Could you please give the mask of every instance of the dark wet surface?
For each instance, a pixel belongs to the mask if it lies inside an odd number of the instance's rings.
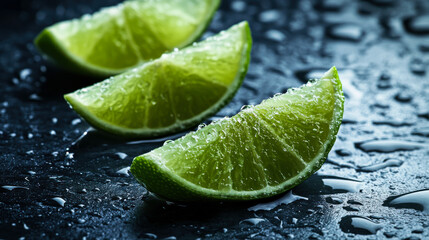
[[[33,47],[32,40],[41,29],[55,22],[93,12],[103,6],[115,5],[118,1],[6,1],[0,9],[0,66],[2,86],[0,95],[0,238],[85,238],[197,239],[277,239],[282,238],[313,239],[368,238],[429,239],[428,206],[429,172],[429,66],[429,2],[425,0],[405,1],[383,0],[351,1],[224,1],[205,36],[218,32],[242,20],[249,20],[254,42],[248,75],[233,101],[212,118],[234,115],[244,104],[255,104],[272,95],[300,85],[308,78],[315,78],[334,65],[338,68],[346,96],[344,121],[329,159],[317,173],[285,195],[264,201],[234,204],[225,203],[189,205],[175,204],[158,200],[147,193],[126,170],[134,157],[161,145],[166,140],[180,135],[154,140],[123,142],[105,136],[95,131],[90,131],[79,140],[89,126],[70,109],[62,98],[63,94],[90,84],[97,80],[71,74],[46,63]]]

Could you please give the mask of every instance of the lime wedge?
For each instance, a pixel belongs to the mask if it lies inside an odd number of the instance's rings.
[[[153,59],[160,57],[164,52],[183,47],[195,41],[202,33],[209,23],[219,4],[220,0],[156,0],[133,0],[111,7],[105,8],[91,15],[85,15],[79,19],[60,22],[45,29],[35,38],[35,44],[40,51],[56,62],[59,66],[77,73],[95,76],[109,76],[118,74]]]
[[[248,22],[241,22],[228,30],[186,48],[163,55],[157,59],[125,73],[115,76],[91,86],[66,95],[65,98],[76,112],[96,128],[118,135],[130,138],[149,137],[163,135],[188,128],[199,123],[208,116],[216,112],[231,99],[239,87],[247,71],[252,43]]]
[[[225,118],[209,125],[195,132],[190,133],[179,139],[135,158],[130,170],[137,180],[150,191],[166,199],[178,201],[213,200],[249,200],[269,197],[283,192],[299,184],[321,167],[334,143],[342,120],[344,100],[341,83],[337,71],[333,66],[321,79],[310,82],[297,89],[291,89],[286,93],[263,101],[260,105],[246,108],[232,118]]]

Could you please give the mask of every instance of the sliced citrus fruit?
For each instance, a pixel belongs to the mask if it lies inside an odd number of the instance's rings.
[[[158,59],[149,62],[139,67],[91,86],[66,95],[65,98],[76,112],[96,128],[118,135],[135,138],[162,135],[185,129],[197,124],[206,117],[216,112],[231,99],[239,87],[246,73],[249,61],[252,42],[248,22],[242,22],[221,33],[186,48],[163,55]]]
[[[39,50],[64,68],[78,73],[96,76],[109,76],[118,74],[143,63],[161,56],[164,52],[183,47],[195,41],[202,33],[209,23],[219,4],[220,0],[133,0],[111,7],[105,8],[91,15],[85,15],[79,19],[60,22],[45,29],[35,38],[35,44]]]
[[[140,183],[150,191],[166,199],[180,201],[207,200],[249,200],[269,197],[283,192],[299,184],[321,167],[334,143],[342,120],[344,100],[341,83],[337,71],[334,66],[320,80],[312,81],[297,89],[291,89],[286,93],[266,100],[257,106],[246,108],[233,117],[220,120],[170,143],[135,158],[131,166],[131,172]]]

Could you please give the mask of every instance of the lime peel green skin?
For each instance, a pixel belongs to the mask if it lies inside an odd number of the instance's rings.
[[[116,75],[136,67],[145,63],[144,61],[134,66],[129,66],[128,68],[118,69],[104,68],[87,62],[78,56],[74,55],[66,48],[62,42],[54,33],[51,28],[58,24],[58,23],[42,30],[34,40],[34,44],[39,51],[41,53],[51,61],[60,67],[71,72],[96,78],[101,78]],[[190,44],[199,38],[200,38],[207,28],[219,6],[221,0],[214,0],[206,19],[203,20],[204,24],[200,24],[199,28],[185,41],[181,44],[176,47],[181,48]]]
[[[336,68],[332,67],[323,77],[323,79],[331,79],[335,92],[335,107],[329,135],[330,137],[324,144],[318,155],[299,174],[276,186],[269,186],[259,190],[253,191],[241,191],[229,190],[225,192],[204,188],[182,178],[167,168],[158,164],[159,160],[155,155],[144,154],[135,158],[131,166],[130,171],[140,184],[141,184],[149,191],[165,199],[182,202],[203,201],[235,201],[252,200],[271,197],[284,192],[292,188],[301,183],[315,172],[322,166],[335,142],[338,131],[342,122],[344,107],[344,98],[341,83]],[[213,123],[201,130],[209,128],[217,123]],[[168,144],[175,144],[173,142]]]
[[[103,120],[96,116],[90,111],[79,101],[73,96],[74,93],[64,95],[65,100],[69,103],[70,107],[74,110],[85,120],[96,129],[103,131],[117,137],[120,137],[126,139],[134,139],[149,138],[166,135],[187,129],[190,127],[194,126],[218,111],[230,101],[238,90],[242,83],[247,72],[250,59],[252,44],[252,40],[251,31],[247,21],[244,21],[231,27],[230,29],[236,28],[243,32],[244,44],[238,70],[234,79],[223,96],[212,106],[206,110],[191,118],[181,121],[180,124],[175,124],[161,128],[143,128],[139,129],[133,128],[127,128],[110,123]],[[161,58],[153,61],[162,61],[162,56]],[[123,75],[127,74],[126,71]]]

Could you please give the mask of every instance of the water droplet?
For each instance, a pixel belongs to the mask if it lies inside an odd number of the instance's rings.
[[[322,180],[324,185],[332,189],[332,193],[351,192],[359,192],[360,189],[362,185],[362,182],[357,180],[351,179],[332,177],[323,177]]]
[[[359,210],[359,209],[353,206],[344,206],[343,209],[350,212],[350,211],[354,212],[358,212]]]
[[[129,173],[130,167],[127,167],[123,168],[117,171],[116,173],[127,176],[129,176]]]
[[[55,130],[51,130],[50,133],[50,135],[53,135],[51,136],[56,135],[56,131]]]
[[[260,218],[250,218],[248,219],[247,219],[240,221],[240,225],[242,223],[248,223],[254,225],[256,225],[267,220]]]
[[[335,153],[339,156],[344,156],[342,157],[347,156],[351,156],[352,154],[349,150],[345,149],[338,149],[334,151],[336,152]]]
[[[272,9],[274,10],[268,10],[264,11],[259,14],[259,21],[263,22],[264,23],[273,22],[278,20],[281,16],[281,15],[280,11],[276,10]]]
[[[121,159],[125,159],[128,155],[126,153],[120,152],[116,152],[115,155],[116,155]]]
[[[426,72],[426,65],[424,61],[422,59],[418,58],[414,58],[410,60],[409,64],[409,68],[411,72],[417,75],[424,75]]]
[[[383,206],[387,206],[397,208],[409,208],[418,210],[423,211],[429,213],[429,189],[423,189],[425,190],[421,190],[404,194],[398,196],[394,196],[390,197],[384,202]]]
[[[412,132],[413,135],[421,136],[425,137],[429,137],[429,127],[423,127],[415,129]]]
[[[343,23],[341,24],[335,24],[328,27],[327,31],[327,35],[332,38],[335,39],[352,41],[356,41],[356,42],[361,40],[364,34],[364,31],[359,25],[351,23]]]
[[[308,200],[308,198],[303,197],[295,195],[293,195],[292,191],[288,191],[286,194],[279,198],[273,201],[265,203],[261,203],[249,208],[248,207],[248,211],[257,211],[261,210],[265,211],[269,211],[276,208],[281,205],[286,205],[298,200]]]
[[[25,80],[32,72],[31,69],[26,68],[26,69],[21,70],[19,74],[21,80]]]
[[[31,171],[31,170],[27,172],[31,175],[35,175],[37,173],[35,171]]]
[[[163,147],[164,146],[168,144],[173,142],[173,140],[169,140],[171,139],[167,140],[163,143]]]
[[[270,40],[278,42],[283,42],[286,38],[285,34],[278,30],[272,29],[269,30],[265,32],[265,37]]]
[[[64,207],[66,201],[62,198],[60,197],[55,197],[51,199],[58,205],[62,207]]]
[[[246,2],[244,1],[235,1],[231,3],[231,9],[237,12],[241,12],[245,10],[246,6]]]
[[[400,167],[403,163],[403,161],[396,159],[385,159],[382,163],[373,164],[373,165],[363,166],[359,166],[355,169],[358,171],[363,172],[372,172],[376,171],[389,167]]]
[[[199,125],[198,126],[197,130],[200,130],[207,126],[205,123],[203,123]]]
[[[55,124],[58,122],[58,119],[55,117],[51,119],[52,123]]]
[[[31,100],[36,101],[40,101],[43,99],[35,93],[34,93],[30,95],[29,98]]]
[[[339,199],[341,198],[333,197],[328,197],[324,200],[326,200],[326,202],[333,204],[339,204],[343,203],[343,200]]]
[[[30,150],[25,153],[28,155],[33,155],[34,153],[34,151],[32,150]]]
[[[415,123],[411,122],[409,122],[402,120],[404,121],[396,120],[374,120],[373,123],[375,125],[387,125],[395,127],[398,127],[411,126]]]
[[[374,234],[383,227],[381,224],[378,224],[365,217],[358,216],[352,215],[347,216],[343,217],[339,223],[340,224],[340,228],[346,233],[352,233],[366,235]]]
[[[74,118],[71,122],[71,126],[72,124],[73,126],[78,124],[82,122],[82,120],[78,118],[75,119]]]
[[[401,91],[397,93],[394,97],[395,100],[402,103],[406,103],[411,102],[411,101],[413,98],[412,94],[408,92],[404,91]]]
[[[66,158],[66,159],[70,160],[74,158],[74,153],[66,152],[66,156],[65,154]]]
[[[405,29],[409,32],[415,34],[429,34],[429,15],[418,15],[420,16],[416,16],[405,18],[403,22],[404,24]]]
[[[15,189],[23,189],[27,190],[30,188],[19,186],[15,186],[7,185],[3,185],[5,186],[1,186],[1,188],[11,191]]]
[[[240,108],[240,112],[241,111],[252,108],[253,107],[255,106],[251,105],[244,105]]]
[[[150,239],[157,239],[157,235],[156,235],[152,233],[147,233],[143,234],[144,237]]]
[[[410,151],[420,149],[426,146],[425,145],[425,144],[413,142],[397,140],[372,140],[368,141],[359,143],[355,143],[355,147],[363,151],[368,152],[383,152],[385,153],[399,151]]]

